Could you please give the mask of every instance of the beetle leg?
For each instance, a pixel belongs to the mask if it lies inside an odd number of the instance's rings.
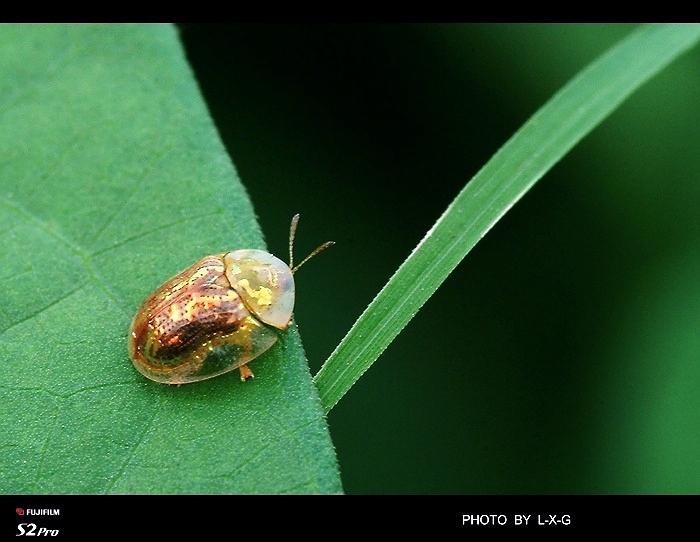
[[[254,376],[253,372],[249,369],[247,365],[244,364],[239,367],[241,381],[245,381],[249,379],[254,377]]]

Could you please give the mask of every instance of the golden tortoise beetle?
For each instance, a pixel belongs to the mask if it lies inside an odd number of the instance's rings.
[[[160,286],[145,300],[133,319],[129,337],[129,355],[136,369],[149,379],[166,384],[184,384],[212,378],[238,368],[243,381],[254,376],[247,364],[274,345],[278,337],[270,327],[285,331],[291,322],[295,294],[293,274],[307,261],[334,243],[328,242],[322,244],[297,265],[293,266],[293,245],[299,214],[292,218],[289,240],[289,265],[263,250],[245,249],[204,257]]]

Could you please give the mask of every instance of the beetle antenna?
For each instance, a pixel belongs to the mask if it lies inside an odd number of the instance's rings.
[[[304,264],[312,258],[327,248],[335,244],[335,241],[329,241],[324,243],[318,247],[311,253],[300,263],[291,269],[293,275],[303,264]]]
[[[289,244],[289,266],[293,275],[302,265],[303,265],[312,258],[327,248],[335,244],[333,241],[329,241],[322,244],[313,251],[296,266],[293,265],[293,245],[299,218],[299,213],[293,216],[290,227]]]
[[[290,227],[289,240],[289,265],[290,269],[293,269],[293,245],[295,237],[297,227],[300,215],[298,213],[293,216]]]

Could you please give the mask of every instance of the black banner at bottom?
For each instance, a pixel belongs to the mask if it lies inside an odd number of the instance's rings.
[[[1,495],[0,500],[0,540],[44,539],[97,540],[106,537],[176,536],[193,540],[229,539],[250,533],[257,537],[267,534],[300,535],[328,538],[339,535],[358,534],[374,536],[384,533],[395,535],[416,535],[422,532],[468,538],[495,535],[507,532],[508,536],[553,534],[558,537],[579,534],[638,532],[661,528],[665,531],[694,531],[698,520],[693,511],[699,509],[699,495],[669,496],[377,496],[340,495],[334,496],[256,496],[165,495],[161,496],[37,495]]]

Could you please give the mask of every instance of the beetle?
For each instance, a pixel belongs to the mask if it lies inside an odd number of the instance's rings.
[[[322,244],[294,267],[293,246],[299,214],[292,218],[289,237],[289,265],[266,251],[255,249],[242,249],[206,256],[168,280],[145,299],[132,321],[128,344],[129,355],[136,369],[147,378],[165,384],[185,384],[213,378],[238,368],[243,382],[254,376],[247,364],[264,353],[276,343],[278,336],[275,330],[286,330],[291,322],[295,298],[294,275],[304,263],[335,243],[331,241]]]

